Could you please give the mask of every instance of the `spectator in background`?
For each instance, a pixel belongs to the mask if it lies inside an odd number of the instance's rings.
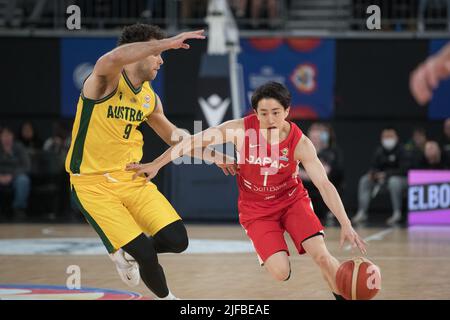
[[[343,174],[342,157],[342,153],[336,143],[334,131],[330,125],[321,123],[315,123],[310,126],[307,135],[312,142],[316,150],[318,157],[324,168],[330,181],[334,184],[338,191],[342,191]],[[334,220],[334,216],[323,201],[319,192],[312,182],[304,169],[300,167],[299,174],[312,200],[316,214],[323,220],[326,216],[327,223],[331,223],[331,220]]]
[[[444,160],[449,166],[450,164],[450,118],[448,118],[444,121],[443,128],[443,136],[441,139],[442,154],[444,158]]]
[[[320,199],[320,194],[303,167],[300,166],[299,171],[299,175],[302,180],[303,184],[307,190],[313,204],[315,212],[321,220],[323,220],[325,213],[326,208],[324,208]],[[321,133],[323,125],[320,123],[313,123],[309,128],[307,132],[307,136],[311,141],[315,148],[318,156],[324,147],[323,141],[321,138]],[[331,168],[324,166],[324,168],[327,173],[327,175]]]
[[[427,141],[425,145],[425,155],[423,163],[422,161],[421,169],[431,169],[435,170],[446,169],[448,168],[447,164],[445,163],[441,153],[441,150],[438,143],[435,141]]]
[[[236,17],[236,18],[241,19],[246,17],[246,15],[248,0],[230,0],[230,6],[232,10],[233,10]]]
[[[279,17],[279,1],[275,0],[251,0],[251,8],[250,12],[252,21],[252,27],[256,29],[259,25],[259,21],[258,21],[261,17],[262,7],[265,6],[267,10],[267,14],[269,21],[269,27],[273,28],[277,25]]]
[[[343,162],[343,153],[337,144],[337,139],[333,127],[329,124],[324,124],[322,128],[321,135],[321,139],[323,144],[323,148],[318,155],[318,157],[327,171],[328,178],[335,186],[338,192],[341,193],[343,190],[344,175]],[[323,202],[322,198],[320,198],[327,213],[326,217],[327,219],[327,224],[330,224],[336,222],[335,216],[329,211],[327,206]]]
[[[2,129],[0,136],[0,192],[4,193],[5,189],[12,188],[14,195],[12,206],[15,218],[19,220],[25,218],[25,211],[27,207],[30,190],[30,179],[27,174],[30,169],[30,159],[28,154],[22,144],[15,141],[13,132],[8,126]]]
[[[43,149],[45,151],[54,152],[52,153],[58,154],[62,156],[61,163],[62,167],[64,167],[65,158],[68,150],[70,146],[70,138],[66,129],[60,122],[55,122],[53,126],[53,132],[51,137],[50,137],[44,142]]]
[[[407,162],[406,167],[409,168],[417,168],[423,163],[424,159],[424,153],[425,145],[427,141],[427,137],[425,129],[419,127],[414,129],[412,135],[410,139],[404,146],[404,155]]]
[[[381,137],[381,145],[376,150],[373,158],[372,165],[368,172],[360,178],[358,190],[358,211],[351,221],[358,223],[367,220],[368,216],[368,211],[371,200],[375,197],[380,189],[386,187],[390,194],[393,212],[392,216],[387,221],[388,224],[394,224],[401,220],[402,202],[402,197],[407,187],[406,168],[403,149],[399,141],[397,131],[392,127],[387,127],[382,130]]]
[[[65,159],[70,146],[71,139],[67,130],[61,122],[55,122],[53,125],[53,131],[52,136],[47,139],[43,146],[43,150],[46,152],[48,161],[52,162],[51,170],[48,170],[49,180],[54,182],[59,186],[58,191],[57,211],[60,213],[64,213],[69,214],[71,201],[70,200],[69,176],[65,173]],[[49,218],[55,218],[54,214],[52,213]]]
[[[208,0],[184,0],[179,2],[181,2],[181,13],[182,23],[185,25],[193,25],[186,20],[193,19],[204,19],[206,16],[207,12]]]
[[[19,136],[19,140],[27,150],[29,154],[31,157],[37,153],[42,147],[42,142],[33,125],[30,121],[27,121],[22,124]]]

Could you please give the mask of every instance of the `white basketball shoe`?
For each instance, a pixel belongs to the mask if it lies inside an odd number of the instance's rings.
[[[113,254],[109,254],[110,258],[115,264],[120,277],[128,286],[133,287],[139,285],[140,279],[139,266],[132,256],[127,253],[124,250],[120,249]]]

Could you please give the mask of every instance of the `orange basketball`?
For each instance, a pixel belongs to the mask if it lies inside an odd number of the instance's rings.
[[[339,268],[336,275],[336,284],[338,289],[343,297],[348,300],[370,300],[376,295],[381,288],[381,275],[379,267],[374,264],[368,259],[361,257],[353,258],[342,263]]]

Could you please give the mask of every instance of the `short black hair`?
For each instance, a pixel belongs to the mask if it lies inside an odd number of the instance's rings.
[[[124,27],[116,45],[119,46],[129,43],[139,42],[143,42],[151,40],[160,40],[165,38],[165,34],[158,26],[138,23]]]
[[[256,110],[258,105],[259,101],[263,99],[269,99],[271,98],[276,100],[286,109],[290,107],[291,101],[291,95],[288,89],[282,84],[277,82],[271,81],[257,88],[254,92],[251,98],[251,102],[252,108]]]

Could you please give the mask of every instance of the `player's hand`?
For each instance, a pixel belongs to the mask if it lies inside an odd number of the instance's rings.
[[[205,39],[204,30],[196,30],[198,31],[184,32],[176,36],[166,39],[169,43],[169,47],[172,49],[178,49],[182,48],[184,49],[188,49],[190,48],[189,44],[185,43],[186,40],[193,39]]]
[[[413,71],[410,77],[410,89],[413,96],[419,104],[423,105],[430,101],[433,94],[433,90],[437,88],[440,81],[450,76],[450,54],[449,50],[447,50],[438,55],[430,57]]]
[[[352,247],[352,251],[356,248],[358,248],[361,252],[361,253],[365,254],[367,253],[366,248],[367,243],[361,238],[353,228],[351,225],[347,225],[349,226],[344,226],[341,228],[340,241],[340,248],[342,249],[343,246],[346,240],[349,241]]]
[[[139,176],[144,175],[146,176],[146,180],[147,182],[154,178],[157,174],[160,168],[161,167],[157,166],[154,162],[148,162],[150,163],[143,164],[137,163],[133,163],[127,164],[126,169],[128,171],[135,171],[135,173],[132,178],[133,180],[135,179]]]
[[[223,173],[228,176],[229,175],[231,174],[233,176],[237,174],[239,170],[239,166],[235,163],[231,164],[221,163],[222,164],[216,163],[217,166],[222,169]]]

